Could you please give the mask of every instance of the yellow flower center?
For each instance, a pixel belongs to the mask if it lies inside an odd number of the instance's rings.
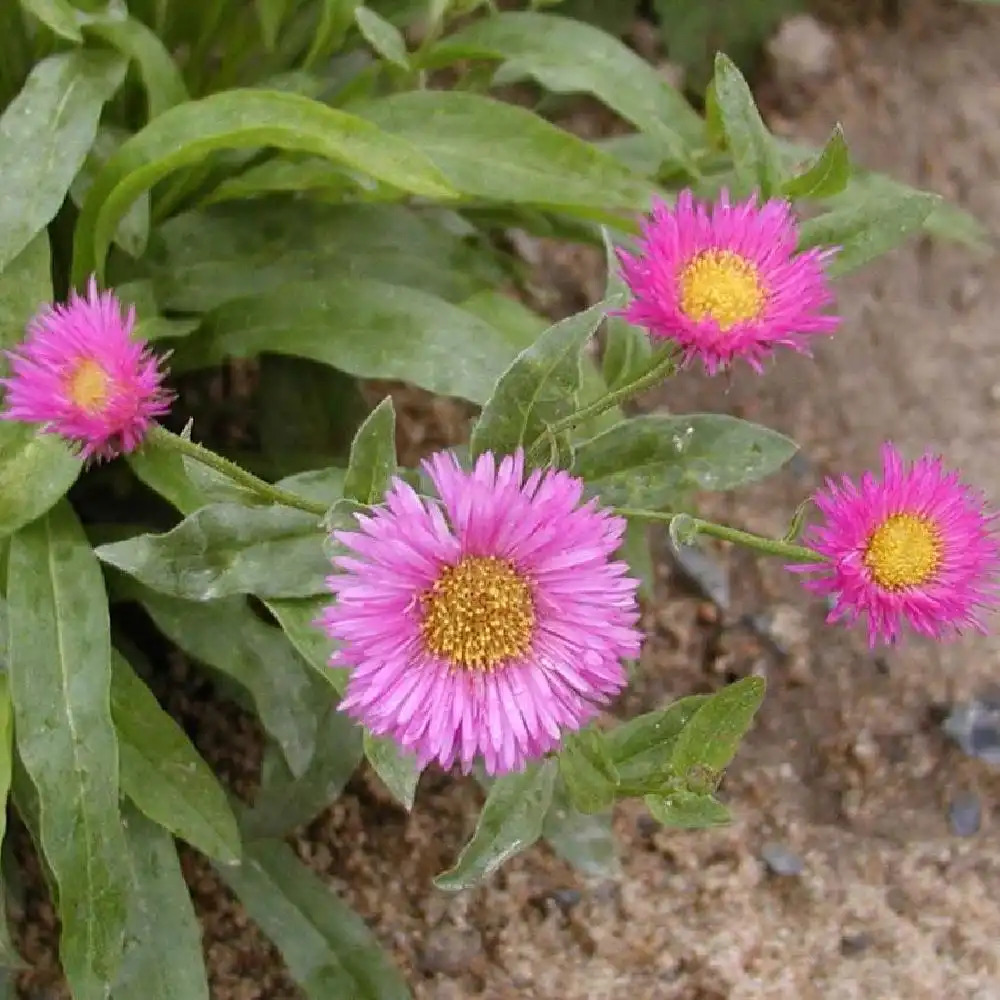
[[[95,413],[101,410],[107,401],[111,384],[111,380],[107,373],[97,362],[89,358],[81,361],[67,378],[66,389],[70,400],[86,412]]]
[[[727,250],[708,250],[697,255],[684,266],[679,274],[680,304],[684,314],[697,321],[712,317],[723,331],[727,331],[740,322],[756,319],[762,313],[766,298],[756,266],[744,257]]]
[[[435,655],[465,669],[488,671],[504,661],[519,657],[528,650],[535,623],[535,614],[531,586],[507,561],[492,557],[469,556],[445,570],[434,584],[421,598],[423,617],[421,629],[426,646]]]
[[[942,541],[937,526],[927,518],[912,514],[897,514],[889,517],[874,531],[868,541],[864,556],[864,564],[870,571],[875,582],[886,590],[899,591],[920,585],[932,577],[940,566],[942,553]]]

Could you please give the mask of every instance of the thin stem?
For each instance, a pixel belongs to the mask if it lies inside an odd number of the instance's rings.
[[[621,507],[612,508],[615,513],[625,517],[669,524],[679,516],[689,518],[692,532],[704,534],[751,548],[768,555],[773,555],[798,563],[819,563],[824,561],[824,557],[814,550],[785,541],[772,539],[676,512],[663,512]]]
[[[216,471],[267,501],[274,504],[301,510],[322,518],[327,513],[328,505],[314,502],[268,483],[234,463],[197,443],[173,433],[158,425],[154,425],[147,436],[149,440],[187,456]]]

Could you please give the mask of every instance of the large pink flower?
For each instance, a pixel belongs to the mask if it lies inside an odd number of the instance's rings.
[[[647,328],[652,338],[673,341],[683,352],[685,364],[700,359],[710,375],[741,357],[758,373],[777,345],[807,353],[811,336],[835,332],[840,318],[823,312],[833,300],[824,269],[836,248],[812,249],[796,254],[797,234],[789,203],[771,199],[758,209],[755,195],[743,203],[731,204],[725,189],[713,206],[697,203],[689,190],[680,191],[674,208],[659,200],[644,221],[636,254],[618,250],[623,278],[634,298],[622,314],[628,321]]]
[[[421,765],[435,759],[445,768],[458,761],[466,772],[480,755],[489,774],[513,772],[558,746],[562,731],[580,729],[627,681],[622,659],[638,655],[636,581],[628,577],[627,565],[611,558],[621,542],[626,522],[582,501],[583,482],[559,470],[534,471],[525,479],[522,451],[497,463],[489,452],[479,458],[471,474],[463,471],[451,453],[437,453],[423,464],[441,501],[420,498],[404,481],[394,480],[383,505],[358,518],[359,532],[335,532],[335,539],[353,553],[333,560],[340,573],[328,579],[336,601],[325,610],[320,623],[340,646],[330,663],[352,668],[342,708],[376,734],[388,735],[417,756]]]
[[[950,638],[965,627],[985,631],[978,611],[997,605],[996,573],[1000,564],[1000,547],[993,532],[994,515],[987,511],[983,496],[960,482],[957,474],[944,471],[940,458],[928,454],[909,467],[889,442],[882,447],[883,473],[881,481],[869,471],[856,483],[846,476],[838,482],[829,479],[813,500],[826,521],[807,530],[803,540],[829,561],[788,567],[791,571],[818,574],[805,585],[833,600],[829,621],[844,619],[851,623],[866,614],[870,645],[874,647],[880,637],[891,643],[897,640],[904,622],[923,635],[938,639]]]
[[[27,339],[16,350],[7,352],[12,374],[0,381],[6,392],[2,418],[41,425],[43,431],[60,435],[80,451],[83,458],[107,459],[138,447],[155,418],[167,412],[173,395],[162,387],[163,376],[157,359],[144,341],[132,337],[135,316],[133,307],[126,313],[112,292],[99,293],[95,280],[91,277],[85,299],[73,291],[67,304],[44,307],[29,324]]]

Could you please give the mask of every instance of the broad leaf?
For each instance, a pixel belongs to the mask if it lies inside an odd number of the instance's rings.
[[[77,50],[50,56],[35,65],[21,92],[7,107],[0,118],[0,175],[3,179],[3,196],[0,200],[0,268],[1,272],[56,215],[94,140],[102,108],[125,79],[126,61],[107,52]]]
[[[580,385],[580,352],[606,314],[608,303],[602,302],[551,327],[542,334],[534,344],[522,351],[500,377],[473,430],[470,445],[472,458],[489,450],[501,455],[531,444],[542,435],[549,425],[573,412],[576,393]]]
[[[145,534],[97,548],[97,557],[160,593],[193,601],[208,601],[236,594],[254,594],[261,597],[303,597],[325,592],[325,580],[330,565],[323,551],[323,535],[313,515],[283,507],[248,508],[238,504],[214,504],[198,510],[164,535]]]
[[[201,163],[208,154],[219,149],[243,149],[269,146],[321,155],[417,195],[435,198],[451,198],[451,186],[421,152],[402,139],[384,133],[370,123],[296,94],[254,89],[232,89],[169,109],[128,140],[97,176],[77,222],[73,267],[74,284],[80,285],[92,270],[102,277],[109,243],[121,217],[135,198],[180,167]]]
[[[823,149],[811,165],[801,173],[785,182],[781,191],[786,197],[794,199],[815,199],[831,197],[842,192],[850,181],[851,171],[850,157],[842,128],[838,123]]]
[[[579,871],[590,877],[609,878],[616,874],[619,866],[617,846],[612,826],[611,811],[600,814],[585,814],[574,808],[562,781],[557,781],[551,804],[545,816],[542,835],[557,854]]]
[[[591,727],[566,736],[559,754],[559,769],[571,803],[581,812],[591,814],[605,811],[613,805],[620,782],[618,771],[610,756],[602,734]]]
[[[355,19],[358,29],[375,52],[381,57],[403,69],[408,69],[409,61],[405,40],[398,28],[366,6],[360,5],[355,9]]]
[[[349,462],[343,488],[343,497],[369,506],[381,502],[396,469],[395,423],[396,419],[391,396],[386,396],[371,413],[358,430],[351,447]]]
[[[762,478],[777,470],[794,455],[798,447],[788,438],[768,428],[725,415],[696,414],[679,417],[651,414],[628,419],[610,430],[577,446],[574,473],[584,478],[589,488],[610,505],[660,509],[676,502],[684,492],[693,488],[717,491],[727,490]]]
[[[181,728],[159,705],[156,699],[121,655],[113,650],[112,665],[111,709],[119,740],[122,790],[145,815],[209,856],[224,862],[238,862],[241,849],[238,828],[224,790]]]
[[[682,829],[703,829],[726,825],[732,821],[728,809],[710,794],[699,794],[684,790],[679,790],[667,795],[647,795],[644,801],[652,816],[666,827]]]
[[[491,786],[472,838],[463,849],[454,866],[434,879],[436,887],[448,891],[456,891],[477,885],[499,868],[505,861],[529,847],[541,836],[545,817],[551,803],[558,770],[555,760],[547,759],[540,763],[531,763],[522,772],[499,777]]]
[[[170,834],[133,808],[127,806],[123,815],[126,845],[124,859],[129,875],[129,905],[124,956],[111,992],[111,1000],[210,1000],[202,953],[201,929],[195,914],[178,859],[174,842]]]
[[[20,0],[20,6],[29,14],[36,18],[56,35],[67,41],[78,44],[82,42],[83,38],[78,21],[78,13],[68,0]]]
[[[358,1000],[409,1000],[410,994],[404,981],[363,921],[302,863],[287,846],[279,841],[262,840],[248,843],[243,863],[239,867],[224,866],[217,869],[221,877],[237,894],[252,919],[277,946],[290,972],[311,1000],[330,1000],[336,996]]]
[[[298,776],[306,770],[313,756],[320,722],[333,698],[333,692],[300,657],[280,631],[262,622],[241,598],[230,598],[213,602],[193,603],[145,591],[141,602],[159,629],[184,652],[235,681],[249,693],[263,726],[281,748],[293,773]]]
[[[388,738],[374,736],[366,730],[364,736],[364,753],[369,763],[394,797],[408,811],[412,809],[421,772],[415,756],[405,751],[394,741]]]
[[[324,607],[333,599],[328,596],[305,599],[267,600],[266,604],[292,645],[303,658],[341,696],[346,688],[346,669],[330,667],[329,661],[334,649],[333,643],[316,623]]]
[[[59,909],[64,921],[60,953],[63,968],[77,1000],[104,1000],[121,958],[126,911],[127,873],[123,867],[124,843],[119,812],[118,749],[110,709],[111,654],[108,609],[99,565],[69,505],[64,502],[11,537],[8,573],[8,668],[19,752],[37,795],[40,808],[40,842],[58,887]]]
[[[357,768],[362,756],[362,739],[360,729],[332,703],[320,724],[314,754],[306,770],[297,778],[292,775],[280,754],[269,748],[265,754],[260,788],[254,800],[253,808],[244,813],[243,826],[248,838],[282,837],[295,828],[311,821],[338,797]]]
[[[414,90],[371,102],[356,109],[361,115],[389,133],[412,143],[440,169],[451,186],[467,197],[495,202],[538,205],[617,224],[646,209],[653,189],[610,156],[525,109],[468,92],[435,90]]]
[[[275,292],[231,302],[207,317],[201,334],[177,347],[174,369],[214,366],[229,357],[252,357],[267,352],[310,358],[362,378],[399,379],[441,395],[455,396],[483,403],[496,379],[515,354],[502,332],[470,313],[426,293],[371,280],[339,276],[303,284],[288,285]]]
[[[745,196],[758,189],[761,199],[771,197],[779,191],[782,181],[781,157],[777,146],[760,115],[751,91],[741,73],[728,57],[719,52],[715,58],[714,94],[728,148],[732,155],[734,168],[739,187],[738,195]]]
[[[701,770],[717,774],[726,768],[734,756],[764,697],[766,684],[762,677],[750,676],[729,685],[703,702],[683,727],[677,737],[671,756],[671,764],[680,778]]]

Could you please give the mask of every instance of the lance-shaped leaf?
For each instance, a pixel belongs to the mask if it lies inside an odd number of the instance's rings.
[[[396,469],[395,414],[391,396],[386,396],[371,413],[358,430],[351,447],[348,467],[343,486],[343,497],[367,505],[380,503]]]
[[[408,753],[392,740],[384,737],[375,737],[366,731],[364,735],[364,753],[369,763],[394,797],[408,811],[412,808],[421,771],[413,754]]]

